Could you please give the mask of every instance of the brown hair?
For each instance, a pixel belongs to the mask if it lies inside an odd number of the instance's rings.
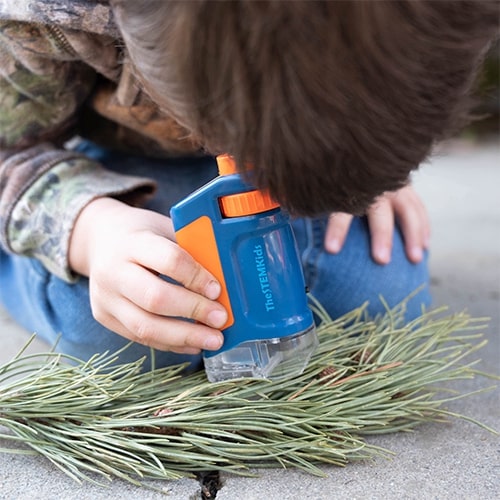
[[[408,182],[409,173],[427,157],[434,142],[461,123],[469,102],[468,95],[481,59],[499,27],[499,1],[424,1],[260,1],[244,0],[222,1],[114,0],[115,11],[129,54],[147,91],[163,110],[177,118],[210,153],[229,152],[241,166],[252,162],[252,182],[297,214],[309,215],[338,210],[359,214],[381,193],[399,188]]]

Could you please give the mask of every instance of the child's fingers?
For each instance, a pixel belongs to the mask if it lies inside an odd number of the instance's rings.
[[[393,198],[394,209],[404,240],[406,253],[410,261],[416,263],[420,262],[423,258],[423,251],[428,247],[430,235],[430,224],[428,215],[424,205],[419,196],[409,187]]]
[[[128,264],[116,281],[116,293],[126,298],[146,312],[161,316],[179,317],[194,320],[220,330],[227,320],[227,313],[222,305],[201,295],[179,285],[170,283],[146,269],[134,264]]]
[[[330,253],[335,254],[341,250],[345,242],[353,217],[352,215],[341,212],[331,213],[329,217],[324,242],[325,249]]]
[[[221,288],[216,278],[197,262],[184,250],[175,243],[164,237],[150,232],[145,232],[138,237],[132,245],[131,254],[131,260],[137,264],[158,273],[169,277],[180,283],[193,292],[200,294],[212,300],[217,299],[220,294]]]
[[[390,262],[392,250],[394,229],[394,212],[390,200],[386,197],[381,197],[376,203],[369,208],[367,215],[371,238],[371,250],[373,258],[378,264],[386,264]]]
[[[187,354],[198,354],[202,349],[215,350],[221,347],[223,343],[223,336],[221,332],[200,324],[173,318],[159,316],[146,312],[134,304],[123,299],[119,308],[119,316],[108,313],[103,324],[109,329],[130,340],[159,350]]]

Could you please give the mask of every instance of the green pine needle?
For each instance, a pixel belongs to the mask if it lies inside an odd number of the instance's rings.
[[[41,454],[76,481],[92,480],[91,472],[108,479],[118,477],[139,485],[146,478],[176,479],[193,476],[196,472],[216,469],[249,476],[249,467],[296,467],[316,475],[323,475],[319,464],[344,465],[351,461],[387,455],[388,451],[365,442],[364,435],[410,430],[424,422],[440,422],[449,417],[458,417],[482,425],[474,419],[454,414],[444,408],[445,403],[464,396],[445,387],[448,382],[482,375],[474,369],[475,361],[465,361],[485,344],[479,332],[485,327],[484,320],[472,319],[467,314],[445,315],[442,310],[427,312],[409,324],[403,324],[404,303],[375,321],[368,321],[363,307],[333,322],[317,303],[314,308],[323,321],[318,330],[320,345],[303,374],[291,380],[271,381],[252,379],[209,383],[203,372],[182,376],[184,365],[141,372],[143,360],[116,366],[118,353],[97,355],[87,362],[52,352],[27,355],[24,349],[13,359],[0,367],[0,437],[13,446],[0,450],[7,453]]]

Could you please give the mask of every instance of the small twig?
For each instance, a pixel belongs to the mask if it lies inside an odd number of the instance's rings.
[[[384,371],[386,371],[400,366],[404,363],[400,361],[391,363],[390,363],[380,367],[362,372],[359,372],[349,376],[343,378],[338,380],[333,380],[324,384],[327,386],[335,386],[343,384],[354,379],[367,376]]]

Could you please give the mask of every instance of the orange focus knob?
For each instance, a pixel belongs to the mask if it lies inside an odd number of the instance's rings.
[[[252,191],[225,196],[219,199],[223,216],[228,217],[236,217],[255,214],[267,211],[279,207],[279,204],[274,201],[268,194],[260,191],[255,190]]]

